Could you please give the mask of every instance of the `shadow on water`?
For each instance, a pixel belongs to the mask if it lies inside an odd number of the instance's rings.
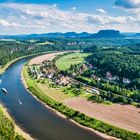
[[[0,88],[3,87],[7,89],[8,93],[7,95],[1,94],[0,99],[0,100],[7,109],[10,114],[18,125],[20,126],[33,137],[36,139],[41,140],[104,140],[96,134],[90,131],[88,131],[82,128],[71,122],[67,119],[65,119],[59,116],[53,111],[46,107],[31,96],[25,88],[22,82],[21,77],[21,72],[23,65],[27,62],[27,58],[18,61],[12,65],[7,70],[4,74],[0,76],[1,81],[0,86]]]

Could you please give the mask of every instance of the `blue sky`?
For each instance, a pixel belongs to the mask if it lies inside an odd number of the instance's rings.
[[[140,0],[0,0],[0,34],[26,34],[35,33],[58,32],[66,32],[71,31],[82,32],[84,31],[92,33],[102,29],[114,29],[119,30],[123,32],[140,32]]]

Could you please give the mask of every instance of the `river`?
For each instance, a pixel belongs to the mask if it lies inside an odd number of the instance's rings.
[[[30,58],[27,58],[20,60],[11,65],[4,74],[0,76],[1,81],[0,86],[1,89],[3,87],[7,89],[8,93],[7,95],[2,94],[1,90],[0,93],[0,101],[7,109],[9,113],[15,121],[23,130],[31,135],[34,139],[41,140],[103,140],[103,138],[92,132],[78,126],[67,119],[65,119],[59,116],[53,111],[45,106],[34,98],[26,89],[23,84],[21,78],[21,72],[24,65],[28,60]]]

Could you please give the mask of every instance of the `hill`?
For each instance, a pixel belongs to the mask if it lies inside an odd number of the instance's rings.
[[[99,32],[90,36],[90,38],[119,38],[126,37],[124,35],[119,32],[121,31],[113,30],[100,30]]]

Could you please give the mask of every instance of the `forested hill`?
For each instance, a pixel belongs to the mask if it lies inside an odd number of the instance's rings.
[[[73,32],[69,32],[63,33],[59,32],[49,33],[36,34],[15,35],[0,35],[0,39],[18,39],[16,38],[21,39],[30,39],[45,38],[43,37],[47,38],[51,38],[49,37],[54,38],[124,38],[122,37],[136,38],[136,39],[140,37],[140,33],[121,33],[120,31],[116,30],[101,30],[96,33],[80,32],[82,33]]]
[[[0,70],[6,64],[10,61],[25,55],[29,55],[33,54],[38,53],[49,51],[69,50],[72,50],[79,49],[80,45],[79,47],[76,45],[68,45],[68,43],[64,40],[51,40],[47,41],[47,39],[43,39],[29,40],[16,40],[2,39],[4,40],[0,40]]]
[[[140,89],[140,44],[133,44],[132,46],[114,47],[98,47],[96,46],[92,47],[88,47],[84,49],[84,52],[92,52],[93,54],[87,58],[87,61],[95,67],[97,67],[98,70],[100,74],[101,75],[105,77],[107,72],[111,72],[112,75],[117,76],[119,77],[120,81],[124,78],[126,78],[130,79],[131,83],[128,85],[131,87]]]
[[[132,54],[140,54],[139,48],[140,44],[140,40],[138,39],[126,39],[122,38],[120,39],[116,38],[106,39],[98,39],[86,38],[82,39],[78,38],[50,38],[42,37],[44,38],[31,39],[27,38],[27,39],[20,40],[22,39],[1,39],[0,42],[0,68],[1,68],[10,61],[16,58],[18,58],[25,55],[31,55],[29,54],[39,53],[47,51],[51,51],[68,50],[77,50],[82,49],[87,47],[91,47],[95,45],[101,48],[108,47],[113,47],[117,49],[119,49],[119,47],[123,47],[124,49],[122,50],[129,50],[129,53]],[[74,33],[70,33],[71,36]],[[84,33],[83,33],[84,35],[86,34]]]

